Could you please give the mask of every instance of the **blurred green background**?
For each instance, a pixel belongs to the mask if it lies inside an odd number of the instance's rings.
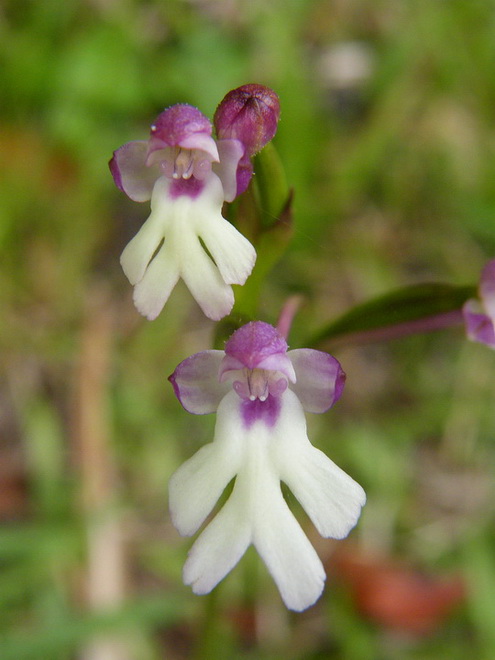
[[[113,150],[131,139],[146,139],[150,123],[163,108],[178,101],[195,104],[209,117],[227,90],[250,81],[269,85],[281,96],[282,116],[275,142],[295,193],[295,235],[291,246],[263,286],[259,317],[273,324],[286,297],[298,292],[305,297],[290,338],[292,348],[351,306],[402,285],[430,281],[474,284],[485,261],[495,255],[495,3],[491,0],[147,0],[6,0],[0,12],[0,345],[0,657],[4,660],[142,660],[206,658],[381,660],[495,658],[494,405],[495,359],[486,347],[466,343],[462,328],[362,347],[340,345],[333,350],[349,376],[345,393],[336,410],[308,420],[311,440],[365,487],[369,499],[358,526],[346,542],[321,541],[300,510],[297,514],[328,569],[328,582],[323,598],[304,614],[287,613],[259,558],[251,551],[211,597],[196,597],[181,583],[181,568],[192,540],[178,537],[167,512],[167,480],[175,468],[212,437],[214,418],[190,416],[180,407],[166,379],[180,360],[211,345],[214,328],[180,285],[156,322],[147,322],[132,308],[132,290],[119,267],[119,254],[147,216],[149,207],[132,202],[114,187],[107,165]]]

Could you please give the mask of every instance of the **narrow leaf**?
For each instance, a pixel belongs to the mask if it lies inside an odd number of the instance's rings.
[[[309,345],[318,346],[325,342],[340,343],[365,343],[390,339],[415,333],[427,332],[463,322],[461,308],[467,299],[476,295],[476,286],[455,286],[438,283],[422,283],[403,288],[357,306],[326,326],[310,340]]]

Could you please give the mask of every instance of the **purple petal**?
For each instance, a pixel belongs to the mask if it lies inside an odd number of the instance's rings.
[[[263,359],[258,363],[257,368],[269,371],[278,371],[285,375],[287,379],[292,382],[296,382],[296,376],[293,365],[287,354],[275,353]]]
[[[147,153],[148,145],[147,141],[132,141],[124,145],[115,151],[113,157],[109,163],[110,170],[114,179],[116,186],[135,201],[140,202],[148,201],[151,197],[153,187],[160,174],[158,166],[148,167],[145,165]]]
[[[189,412],[195,414],[206,414],[216,411],[220,402],[230,389],[230,385],[218,382],[218,376],[220,364],[224,356],[224,352],[217,350],[207,350],[191,356],[179,364],[169,379],[173,386],[175,394],[184,408]]]
[[[226,354],[236,359],[246,367],[250,369],[256,368],[264,360],[276,354],[285,354],[287,350],[287,344],[285,340],[275,328],[267,323],[259,321],[255,321],[247,324],[238,329],[231,337],[225,345],[225,350]]]
[[[288,356],[291,360],[294,367],[297,379],[296,383],[290,386],[298,397],[306,412],[320,413],[324,412],[334,405],[341,395],[345,384],[345,374],[338,360],[327,353],[311,349],[297,349],[288,352]]]
[[[194,149],[206,152],[211,157],[212,161],[218,162],[220,158],[217,145],[214,139],[210,136],[203,133],[193,133],[182,140],[179,144],[179,146],[185,149]]]
[[[488,314],[493,319],[495,319],[495,259],[488,262],[482,271],[480,283],[480,294],[484,308]]]
[[[219,371],[219,378],[223,383],[227,378],[228,372],[240,370],[244,368],[244,364],[237,359],[228,355],[225,355],[220,366]]]
[[[492,348],[495,348],[495,334],[493,321],[490,317],[483,313],[483,309],[477,300],[471,299],[466,302],[463,307],[463,314],[465,322],[467,335],[470,340],[482,343]]]

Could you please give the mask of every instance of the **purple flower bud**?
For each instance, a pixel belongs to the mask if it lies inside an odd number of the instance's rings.
[[[256,84],[247,84],[230,91],[224,98],[217,108],[214,118],[214,122],[217,133],[219,139],[237,139],[243,144],[246,156],[251,157],[263,148],[275,135],[280,114],[280,106],[278,96],[270,89],[264,86]]]

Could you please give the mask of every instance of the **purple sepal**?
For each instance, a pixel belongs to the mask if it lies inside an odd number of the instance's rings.
[[[153,187],[160,174],[158,166],[148,167],[146,165],[148,142],[144,141],[132,141],[125,144],[114,152],[113,156],[109,163],[109,167],[115,183],[117,187],[135,201],[140,202],[148,201],[151,198]]]
[[[467,335],[470,340],[482,343],[492,348],[495,348],[495,335],[494,324],[491,318],[485,314],[480,304],[477,300],[471,299],[466,302],[463,307],[463,314],[465,322]]]
[[[203,134],[211,137],[212,129],[212,125],[208,118],[198,109],[188,104],[176,104],[164,110],[156,119],[151,128],[151,141],[162,144],[160,148],[167,146],[180,146],[194,134]]]
[[[218,376],[220,364],[224,356],[224,352],[216,350],[206,350],[191,356],[180,363],[168,379],[172,384],[176,396],[183,407],[189,412],[195,414],[208,414],[216,411],[220,402],[230,389],[231,385],[218,382]]]
[[[251,162],[248,158],[246,161],[243,157],[239,163],[236,174],[236,184],[237,182],[236,196],[240,195],[247,190],[253,174],[253,167]]]
[[[495,320],[495,259],[489,261],[482,270],[479,289],[481,299],[484,307],[489,317]]]
[[[242,399],[240,406],[241,414],[243,422],[246,428],[250,428],[257,421],[263,422],[268,427],[273,428],[277,421],[281,408],[280,397],[269,396],[264,402],[258,399],[253,401]]]
[[[247,324],[238,329],[230,338],[225,345],[225,351],[228,356],[235,359],[241,364],[249,369],[255,369],[266,359],[277,354],[285,355],[288,347],[286,341],[274,327],[267,323],[259,321],[255,321]]]
[[[338,360],[327,353],[311,349],[296,349],[288,352],[288,356],[293,364],[297,380],[291,387],[299,399],[303,407],[307,412],[318,413],[323,413],[335,404],[342,394],[346,376]]]
[[[280,105],[278,97],[274,91],[262,85],[254,84],[247,84],[230,91],[224,98],[218,106],[214,116],[214,124],[219,138],[232,138],[240,140],[244,146],[246,156],[252,156],[262,149],[275,135],[280,114]]]
[[[114,151],[111,159],[108,164],[110,171],[114,180],[115,185],[123,192],[125,192],[123,184],[119,164],[118,166],[116,155],[116,151]]]

